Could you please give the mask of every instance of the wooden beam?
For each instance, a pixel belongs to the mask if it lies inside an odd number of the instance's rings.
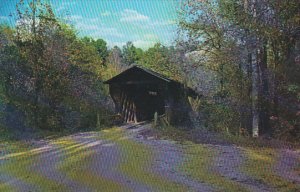
[[[134,103],[134,123],[137,123],[137,116],[136,105]]]
[[[126,110],[126,106],[127,96],[124,92],[124,98],[122,104],[122,116],[125,121]]]
[[[126,99],[127,97],[125,104],[125,122],[127,122],[128,118],[128,112],[129,102],[129,98],[127,95]]]

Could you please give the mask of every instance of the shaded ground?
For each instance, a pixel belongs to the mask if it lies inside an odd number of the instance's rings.
[[[120,128],[99,132],[91,132],[79,133],[52,140],[42,140],[32,141],[32,149],[23,151],[13,150],[7,145],[0,145],[0,191],[137,191],[141,192],[146,191],[237,191],[229,185],[238,186],[241,191],[290,191],[300,191],[300,175],[294,171],[299,166],[300,158],[300,151],[288,149],[276,149],[276,156],[265,156],[259,153],[249,153],[248,149],[220,142],[207,132],[205,143],[199,144],[188,144],[197,147],[206,148],[202,153],[186,151],[186,145],[169,140],[160,139],[150,131],[150,124],[147,125],[125,125]],[[268,182],[257,175],[253,167],[254,173],[245,171],[245,167],[252,158],[259,163],[266,162],[271,164],[270,173],[270,178],[276,177],[281,180],[281,186],[274,186],[273,182]],[[191,158],[204,158],[208,164],[195,167],[196,170],[182,169],[191,162]],[[207,180],[194,174],[206,170],[208,178],[223,178],[221,179]],[[134,168],[126,170],[126,166]]]

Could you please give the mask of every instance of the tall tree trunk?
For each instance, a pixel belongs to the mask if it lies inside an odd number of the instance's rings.
[[[254,137],[258,137],[259,135],[259,119],[258,100],[258,88],[259,80],[258,82],[259,76],[259,69],[257,63],[257,54],[252,54],[251,58],[251,62],[252,80],[252,87],[251,94],[252,112],[252,136]]]
[[[247,106],[248,106],[248,110],[249,112],[247,114],[247,122],[246,126],[247,126],[248,133],[252,133],[252,53],[248,53],[247,67],[247,76],[249,83],[247,95],[248,96],[247,98],[249,102]]]
[[[273,87],[273,105],[272,110],[273,115],[277,117],[278,115],[278,83],[278,74],[277,76],[278,71],[278,67],[280,60],[279,53],[277,45],[273,45],[274,59],[273,82],[272,81]]]
[[[34,122],[37,127],[40,125],[40,115],[39,104],[40,100],[41,84],[41,80],[39,77],[40,75],[38,71],[38,63],[39,51],[37,47],[38,47],[37,40],[36,21],[37,14],[36,11],[37,9],[36,0],[33,0],[32,3],[32,18],[31,32],[33,35],[33,39],[31,39],[32,49],[32,63],[34,72],[33,75],[35,80],[34,107]]]
[[[259,74],[261,75],[259,79],[261,80],[259,91],[261,93],[257,94],[259,95],[258,101],[259,107],[259,113],[260,119],[259,117],[260,128],[259,133],[262,134],[270,134],[269,117],[269,100],[270,102],[269,95],[269,79],[267,61],[267,41],[263,40],[263,44],[259,52],[258,59],[258,65],[261,73]]]

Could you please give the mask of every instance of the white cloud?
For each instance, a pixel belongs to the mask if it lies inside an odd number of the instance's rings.
[[[150,19],[149,17],[140,13],[135,10],[127,9],[125,9],[125,10],[121,12],[121,16],[120,21],[123,22],[128,22],[145,21],[149,21]]]
[[[145,34],[144,37],[145,39],[150,40],[157,40],[160,38],[155,34]]]
[[[74,1],[64,1],[61,5],[61,6],[66,7],[72,6],[77,4],[76,3],[75,1]]]
[[[67,1],[69,2],[64,2],[57,8],[56,9],[57,12],[63,12],[68,10],[70,6],[76,5],[76,2],[74,1]]]
[[[101,24],[101,19],[99,18],[87,18],[85,19],[86,23],[90,23]]]
[[[104,35],[108,35],[116,37],[124,37],[124,34],[120,33],[116,28],[110,27],[102,27],[101,29],[101,33]]]
[[[99,26],[96,31],[90,34],[92,37],[97,38],[105,38],[109,37],[120,38],[124,37],[124,34],[120,33],[118,30],[118,29],[111,27]]]
[[[167,20],[165,21],[154,21],[150,23],[149,23],[148,27],[153,27],[164,26],[175,25],[176,23],[176,21],[174,20]]]
[[[110,16],[111,14],[111,12],[106,10],[106,11],[100,13],[100,15],[105,17],[106,16]]]
[[[70,20],[74,22],[75,27],[83,34],[90,36],[94,38],[104,38],[109,37],[120,38],[124,37],[124,34],[120,33],[117,28],[111,27],[106,26],[102,23],[100,18],[84,18],[80,15],[71,15],[70,18]]]
[[[55,9],[58,13],[65,12],[67,9],[65,7],[61,6],[59,6],[59,7]]]
[[[117,46],[121,48],[126,44],[126,41],[123,42],[115,41],[106,40],[107,43],[110,48],[115,47],[113,46]]]
[[[98,18],[84,18],[83,16],[79,15],[71,15],[69,18],[70,21],[73,22],[76,28],[81,31],[98,30],[102,29],[101,28],[101,20]]]
[[[4,16],[0,16],[0,21],[8,21],[10,19],[8,17]]]
[[[157,41],[143,40],[133,40],[135,41],[131,41],[134,45],[136,47],[141,48],[145,50],[149,48],[150,47],[154,46],[155,43],[157,43]],[[111,48],[115,46],[117,46],[121,48],[129,41],[122,41],[124,42],[118,41],[120,42],[116,41],[113,41],[107,40],[108,46]]]
[[[154,40],[135,40],[137,41],[133,41],[134,46],[137,47],[144,49],[146,49],[150,47],[154,46],[155,42],[156,43],[158,42]]]
[[[80,22],[76,24],[76,27],[80,30],[99,30],[99,26],[97,25],[88,24],[83,22]]]
[[[80,15],[73,15],[69,16],[69,19],[72,21],[78,21],[83,19],[84,18]]]
[[[177,24],[177,21],[175,20],[168,20],[167,23],[168,25],[172,25]]]

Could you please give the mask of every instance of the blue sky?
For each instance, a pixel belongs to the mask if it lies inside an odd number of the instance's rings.
[[[116,45],[121,47],[123,45],[128,41],[132,41],[135,46],[145,49],[153,45],[154,43],[159,42],[167,46],[172,44],[176,36],[176,25],[177,9],[179,6],[179,0],[48,0],[52,5],[56,13],[64,18],[69,22],[73,24],[78,31],[80,36],[90,36],[94,38],[101,38],[107,41],[110,47]],[[8,17],[9,14],[15,12],[15,5],[18,0],[0,0],[0,20],[10,23],[14,21]]]

